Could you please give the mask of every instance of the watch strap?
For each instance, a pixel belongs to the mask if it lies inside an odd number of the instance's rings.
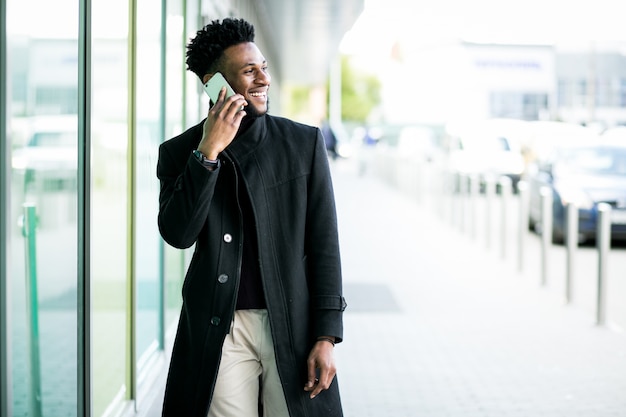
[[[196,149],[192,151],[193,154],[196,159],[204,166],[208,168],[215,168],[219,167],[219,159],[213,160],[208,159],[202,152]]]

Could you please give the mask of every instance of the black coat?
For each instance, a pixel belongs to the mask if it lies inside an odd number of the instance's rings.
[[[206,170],[192,154],[202,136],[203,123],[160,145],[157,175],[161,182],[158,224],[164,241],[177,248],[189,248],[195,243],[195,249],[182,289],[183,303],[170,365],[163,408],[163,416],[207,416],[220,361],[222,345],[234,314],[242,252],[242,221],[238,203],[237,186],[247,187],[256,224],[260,270],[271,326],[278,368],[291,417],[343,416],[336,378],[330,389],[311,400],[303,389],[307,377],[306,360],[317,336],[330,335],[341,341],[343,334],[342,315],[346,305],[342,294],[341,271],[334,197],[325,144],[319,129],[267,115],[257,119],[247,131],[236,138],[220,155],[221,166],[214,171]]]

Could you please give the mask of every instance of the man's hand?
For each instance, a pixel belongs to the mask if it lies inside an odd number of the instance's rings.
[[[203,136],[197,149],[209,159],[213,160],[217,159],[219,153],[223,151],[233,140],[240,126],[242,120],[246,113],[242,108],[248,104],[242,95],[236,94],[225,100],[226,89],[224,86],[219,94],[217,102],[209,109],[208,115],[203,127]]]
[[[303,390],[310,393],[310,399],[315,398],[320,392],[329,388],[336,374],[336,368],[334,358],[334,345],[330,342],[326,340],[318,340],[310,352],[307,362],[308,372],[308,379]],[[320,370],[319,381],[316,377],[316,369]]]

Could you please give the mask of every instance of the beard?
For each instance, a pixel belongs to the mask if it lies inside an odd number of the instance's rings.
[[[246,113],[246,118],[257,118],[262,116],[268,113],[269,111],[269,104],[270,100],[268,96],[266,102],[265,107],[266,108],[262,111],[257,110],[257,108],[251,106],[247,106],[245,109]]]

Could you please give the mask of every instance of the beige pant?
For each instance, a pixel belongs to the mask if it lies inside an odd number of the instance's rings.
[[[236,310],[230,333],[226,337],[223,347],[222,356],[213,397],[209,412],[207,417],[258,417],[259,397],[260,391],[262,405],[265,417],[289,417],[288,411],[275,360],[274,349],[267,310]]]

